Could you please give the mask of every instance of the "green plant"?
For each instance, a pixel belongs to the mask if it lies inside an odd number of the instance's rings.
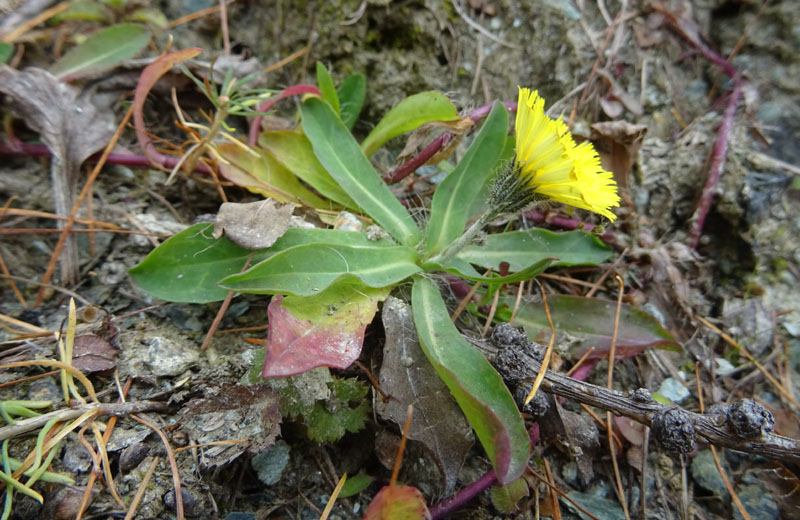
[[[536,166],[520,158],[509,162],[514,142],[508,135],[508,112],[497,102],[461,160],[436,189],[425,228],[396,198],[366,157],[390,138],[432,120],[452,120],[458,117],[451,103],[438,93],[421,93],[399,104],[360,145],[342,119],[341,104],[324,68],[318,71],[322,96],[307,96],[301,104],[302,136],[310,145],[304,164],[317,163],[363,214],[369,217],[387,233],[389,238],[341,230],[291,228],[269,248],[250,252],[211,234],[210,224],[197,224],[165,242],[130,272],[139,285],[154,296],[171,301],[202,302],[221,300],[229,291],[275,295],[269,307],[270,332],[263,377],[289,376],[320,366],[347,367],[358,357],[366,325],[372,321],[378,305],[396,286],[410,285],[414,321],[424,352],[459,403],[492,462],[499,482],[504,485],[518,478],[528,461],[529,437],[511,394],[489,362],[463,338],[451,319],[437,282],[443,272],[486,283],[495,291],[503,284],[529,280],[553,265],[592,264],[607,259],[611,251],[589,233],[577,231],[559,236],[544,230],[514,231],[488,236],[489,248],[472,242],[498,214],[516,212],[538,198],[553,198],[607,214],[617,192],[608,172],[602,172],[593,149],[575,145],[564,126],[536,112],[523,122],[544,136],[536,142],[517,142],[517,152],[556,154],[563,161]],[[503,258],[513,259],[507,276],[481,276],[473,265],[496,268]],[[280,155],[269,135],[264,141],[267,154]],[[581,196],[581,188],[588,192],[588,201],[577,205],[570,197]],[[537,180],[536,175],[550,167],[563,170]],[[305,181],[322,193],[313,179]],[[248,257],[251,267],[241,273]]]

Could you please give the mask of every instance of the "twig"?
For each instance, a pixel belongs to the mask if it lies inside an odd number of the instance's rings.
[[[165,434],[155,425],[149,421],[135,415],[131,415],[131,418],[149,427],[157,433],[165,446],[172,472],[175,499],[176,515],[178,520],[184,520],[184,512],[181,487],[180,475],[173,451]]]
[[[751,518],[731,484],[720,462],[718,455],[714,446],[710,446],[711,453],[724,484],[741,515],[746,520],[751,520]],[[695,375],[697,387],[699,406],[702,414],[704,411],[704,403],[698,367],[699,367],[699,362],[695,362]]]
[[[630,515],[628,510],[626,497],[624,491],[621,480],[614,443],[612,413],[608,410],[606,413],[606,424],[608,436],[609,449],[617,487],[617,490],[626,520],[630,520]],[[607,379],[607,390],[613,390],[613,373],[617,336],[618,336],[620,313],[624,289],[624,283],[622,278],[616,273],[615,278],[619,285],[618,295],[615,315],[609,355]]]
[[[14,424],[0,428],[0,441],[39,429],[45,425],[50,419],[55,418],[62,422],[77,418],[86,413],[96,411],[99,416],[124,416],[134,413],[139,413],[147,411],[163,411],[167,409],[167,404],[162,402],[146,401],[136,401],[138,402],[122,403],[92,404],[73,408],[65,408],[35,417],[18,421]]]
[[[552,371],[547,371],[540,386],[543,391],[611,412],[616,415],[630,418],[649,427],[654,416],[677,408],[661,404],[653,400],[638,400],[616,391],[577,380]],[[757,438],[742,438],[728,428],[727,423],[720,421],[720,416],[712,414],[700,414],[678,408],[685,417],[685,423],[691,424],[696,434],[709,443],[720,446],[784,461],[790,460],[800,464],[800,440],[794,439],[771,433],[763,433]],[[504,374],[505,379],[513,384],[521,384],[529,380],[530,376],[541,371],[541,364],[527,353],[515,351],[515,361],[518,365],[513,374]]]
[[[131,502],[124,520],[133,520],[134,517],[143,496],[148,488],[148,484],[152,476],[159,461],[159,457],[156,455],[147,470]]]

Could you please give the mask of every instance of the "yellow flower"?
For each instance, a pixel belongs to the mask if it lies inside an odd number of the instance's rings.
[[[603,169],[596,151],[590,142],[576,144],[567,127],[561,120],[553,120],[544,114],[544,100],[534,91],[520,87],[515,126],[516,136],[516,154],[515,165],[527,184],[536,194],[558,202],[599,213],[613,221],[616,217],[609,209],[619,206],[620,200],[612,173]]]

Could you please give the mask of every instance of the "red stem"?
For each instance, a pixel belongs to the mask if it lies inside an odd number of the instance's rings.
[[[315,94],[321,97],[321,93],[318,88],[307,84],[300,84],[286,88],[279,94],[264,101],[258,108],[257,112],[265,112],[269,110],[279,101],[290,96],[302,94]],[[248,138],[248,144],[253,147],[257,146],[257,141],[263,116],[259,116],[252,117]]]
[[[0,143],[0,155],[9,156],[34,157],[49,157],[53,154],[47,146],[40,144],[32,144],[17,142],[12,144],[8,143]],[[116,164],[136,168],[141,168],[148,169],[153,167],[152,162],[146,156],[142,155],[111,153],[107,158],[105,162],[111,164]],[[177,163],[179,159],[175,157],[167,156],[162,156],[158,163],[167,168],[173,168]],[[212,170],[205,164],[199,161],[195,166],[194,171],[201,173],[210,174]],[[96,162],[100,158],[100,152],[88,157],[87,161]]]
[[[388,184],[393,184],[401,180],[416,170],[447,145],[455,135],[449,132],[445,132],[438,137],[413,158],[407,161],[394,170],[382,176],[383,180]],[[493,103],[479,107],[471,112],[466,116],[471,120],[476,121],[486,116],[494,105]],[[506,102],[501,102],[509,111],[516,112],[516,103]]]

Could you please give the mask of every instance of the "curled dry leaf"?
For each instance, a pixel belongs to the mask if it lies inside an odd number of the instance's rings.
[[[247,203],[223,203],[219,210],[213,234],[214,238],[220,238],[223,234],[235,244],[246,249],[255,250],[269,247],[286,232],[289,227],[294,206],[290,203],[281,204],[273,199],[264,199],[266,200]]]
[[[70,214],[74,203],[77,182],[81,163],[109,141],[115,130],[113,111],[109,109],[113,97],[102,97],[63,83],[47,71],[35,68],[18,71],[5,65],[0,67],[0,91],[11,99],[13,110],[34,130],[39,132],[42,140],[52,152],[51,171],[55,212],[64,218]],[[76,283],[79,275],[77,248],[73,237],[68,237],[61,255],[61,263],[63,282],[69,285]],[[63,228],[63,221],[58,225]]]
[[[383,305],[382,319],[386,335],[383,361],[379,381],[382,389],[392,397],[386,402],[379,402],[376,407],[380,416],[403,426],[409,404],[413,404],[414,412],[408,437],[419,441],[431,451],[443,476],[446,494],[452,492],[457,480],[457,475],[474,440],[471,428],[453,397],[424,354],[420,346],[414,325],[410,307],[399,299],[389,297]]]

